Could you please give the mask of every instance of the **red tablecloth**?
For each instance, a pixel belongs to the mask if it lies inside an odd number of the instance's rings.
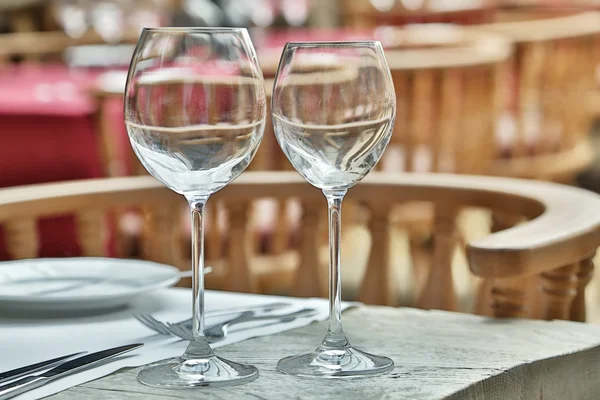
[[[70,71],[62,66],[33,66],[6,67],[0,70],[0,187],[99,177],[102,171],[93,119],[94,104],[86,89],[95,82],[96,72]],[[75,240],[75,234],[72,216],[44,220],[39,222],[40,244],[40,256],[78,256],[80,252]],[[0,234],[0,259],[7,259],[2,232]]]

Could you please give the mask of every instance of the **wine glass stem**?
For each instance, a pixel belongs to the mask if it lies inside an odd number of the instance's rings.
[[[342,348],[347,346],[348,342],[343,331],[341,319],[341,208],[343,198],[347,190],[334,190],[330,191],[323,191],[328,202],[329,228],[329,248],[330,252],[329,269],[329,324],[327,333],[323,342],[322,346],[328,348]]]
[[[204,300],[204,217],[204,208],[209,196],[197,198],[188,199],[191,211],[192,251],[192,293],[193,297],[192,308],[192,340],[186,351],[185,356],[190,357],[209,357],[213,354],[204,336],[204,309],[205,305]]]

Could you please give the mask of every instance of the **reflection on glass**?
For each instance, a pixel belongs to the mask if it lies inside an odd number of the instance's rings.
[[[178,359],[147,368],[140,372],[139,378],[142,383],[153,386],[177,388],[238,384],[255,379],[258,373],[254,367],[231,362],[215,355],[204,337],[203,232],[203,209],[210,195],[222,188],[242,173],[256,153],[264,130],[266,107],[263,80],[253,47],[245,29],[214,28],[182,29],[144,29],[131,64],[126,90],[125,109],[125,121],[133,149],[147,171],[172,190],[185,196],[190,204],[192,214],[193,310],[193,338],[184,355]]]
[[[278,363],[278,369],[285,373],[304,376],[337,377],[369,375],[386,372],[393,368],[392,360],[360,351],[350,345],[343,331],[341,321],[340,241],[342,200],[348,189],[358,183],[378,162],[391,137],[395,113],[395,94],[392,80],[380,42],[343,42],[287,43],[278,68],[272,100],[272,117],[277,140],[292,165],[309,182],[323,191],[329,206],[330,276],[330,311],[328,331],[320,347],[310,353],[284,358]]]

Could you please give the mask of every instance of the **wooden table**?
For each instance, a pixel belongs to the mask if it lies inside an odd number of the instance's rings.
[[[284,356],[308,350],[317,345],[325,330],[325,322],[275,335],[249,340],[219,349],[217,353],[233,360],[256,365],[260,371],[259,379],[249,384],[227,388],[206,388],[181,391],[161,390],[143,386],[136,379],[139,369],[129,369],[71,389],[53,396],[54,400],[83,399],[164,399],[168,398],[229,399],[356,399],[573,399],[596,399],[600,391],[600,326],[560,321],[493,320],[471,315],[436,311],[368,306],[344,312],[345,326],[349,337],[356,346],[391,356],[397,367],[387,375],[363,379],[323,380],[296,378],[276,372],[276,361]]]

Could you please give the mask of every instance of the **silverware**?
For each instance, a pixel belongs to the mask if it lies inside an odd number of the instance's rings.
[[[230,320],[212,326],[204,330],[205,336],[209,343],[214,343],[223,340],[227,334],[230,327],[234,325],[248,322],[265,321],[271,321],[271,323],[250,327],[249,329],[262,327],[284,322],[290,322],[299,317],[306,317],[316,314],[317,310],[310,308],[306,308],[298,311],[292,312],[285,314],[258,316],[254,315],[252,311],[246,312],[239,316]],[[162,324],[166,331],[171,335],[179,337],[185,340],[192,340],[192,332],[190,327],[180,323],[176,324]]]
[[[226,336],[230,327],[234,325],[247,322],[264,321],[290,322],[299,317],[304,317],[316,314],[317,310],[313,308],[305,308],[295,312],[291,312],[286,314],[259,316],[255,316],[249,313],[244,313],[234,319],[220,323],[205,329],[204,334],[210,342],[221,340]]]
[[[41,371],[42,370],[52,368],[65,362],[68,360],[81,355],[86,352],[79,352],[56,358],[48,360],[0,373],[0,383],[3,383],[7,381],[16,379],[26,375]]]
[[[89,367],[107,359],[131,351],[144,345],[140,343],[138,343],[105,350],[85,355],[63,363],[43,373],[36,375],[30,375],[13,382],[7,383],[0,386],[0,400],[9,399],[33,389],[40,387],[52,381]]]
[[[259,311],[263,312],[267,312],[282,308],[289,307],[290,303],[280,302],[275,302],[256,306],[252,306],[229,308],[206,313],[206,317],[224,316],[234,314],[238,314],[251,311],[255,312]],[[153,317],[149,314],[132,314],[133,317],[146,326],[160,334],[167,335],[171,335],[171,334],[167,326]],[[185,325],[191,323],[191,319],[186,319],[173,325]]]

